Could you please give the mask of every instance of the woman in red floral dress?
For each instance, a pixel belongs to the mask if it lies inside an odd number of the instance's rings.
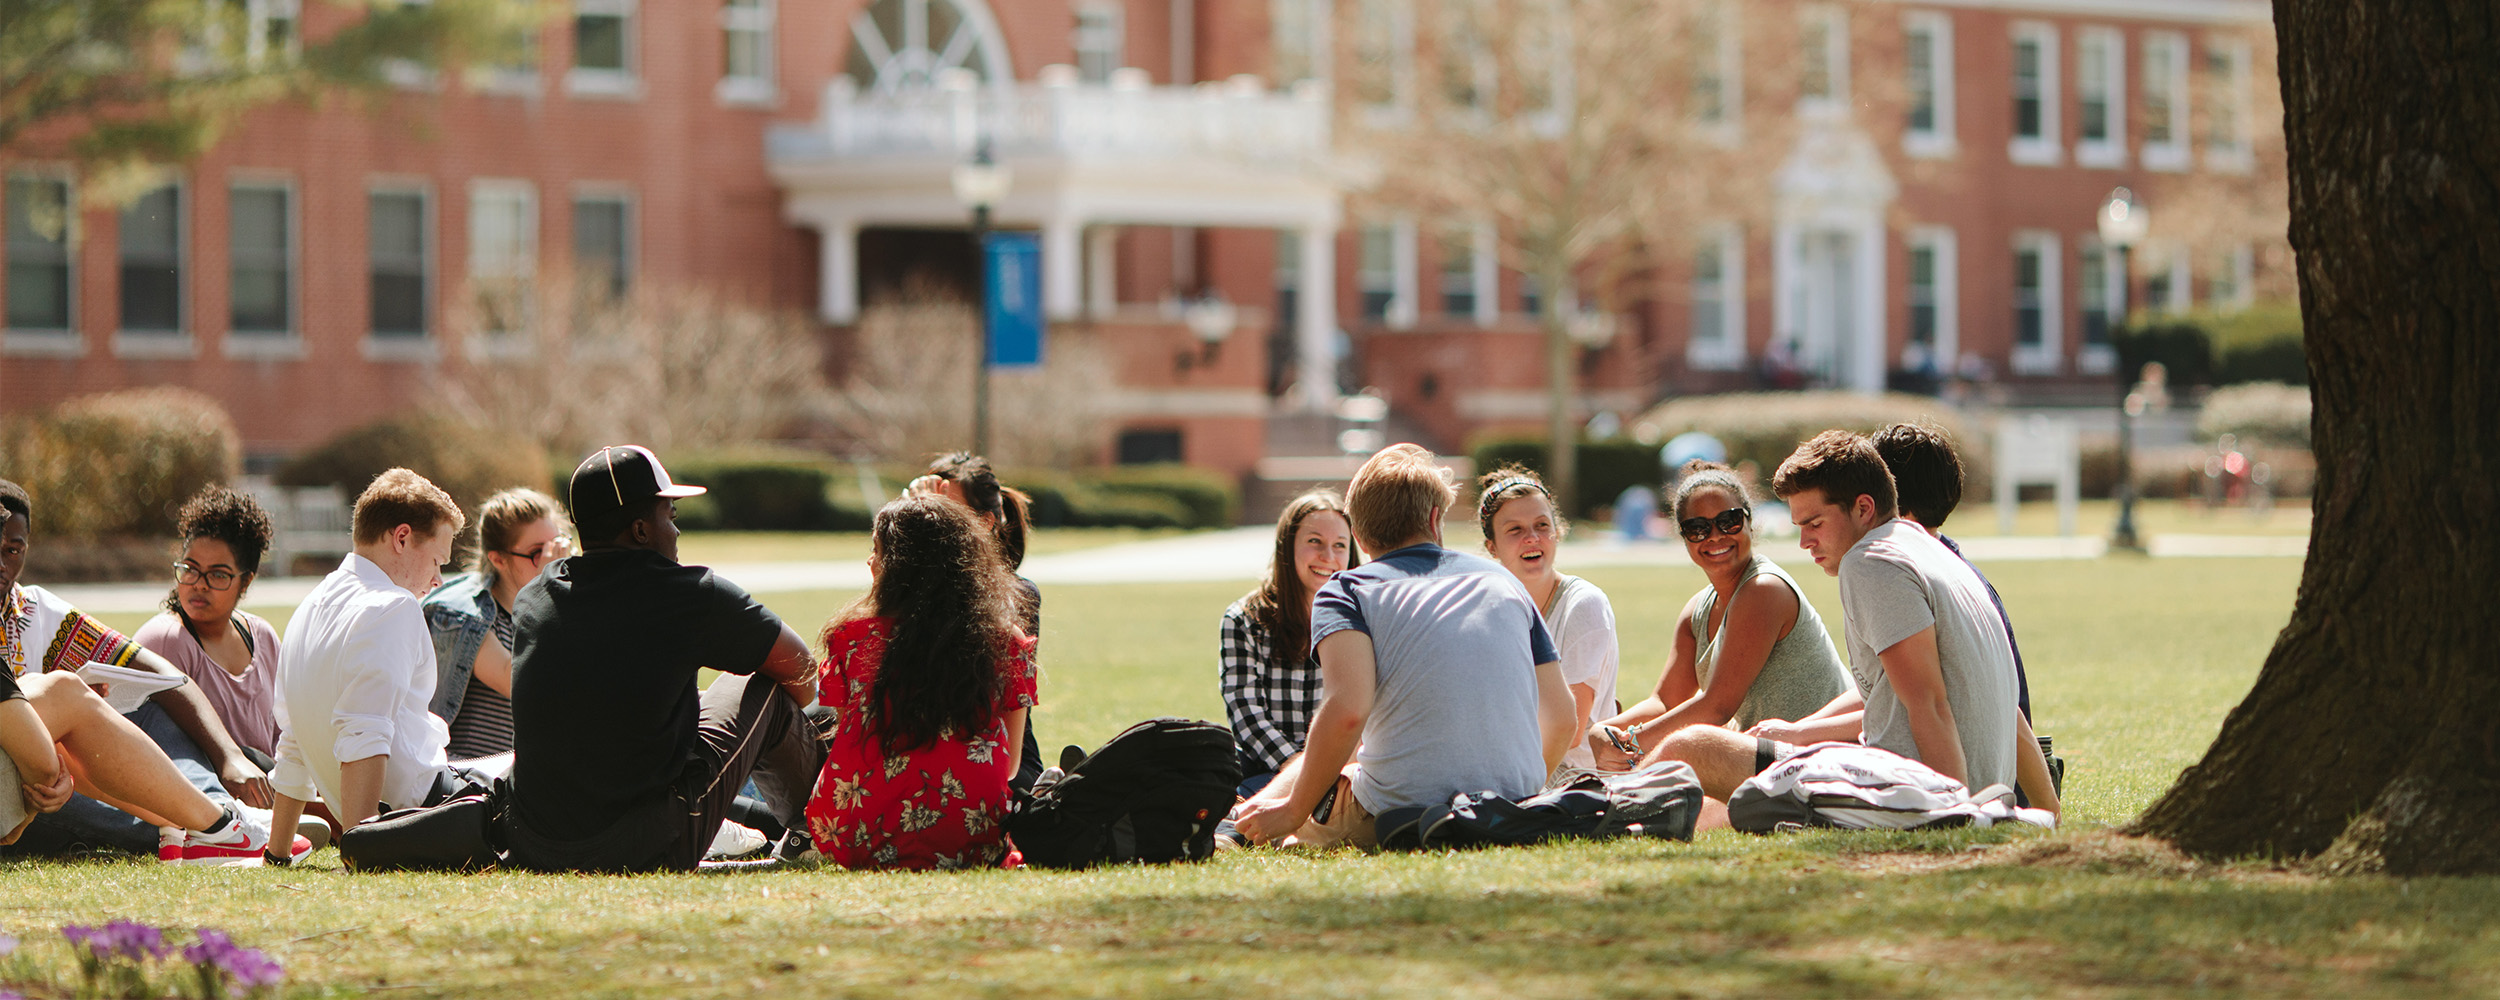
[[[941,496],[911,495],[887,504],[874,518],[871,593],[836,616],[826,627],[818,699],[830,716],[829,754],[806,811],[814,844],[827,860],[850,868],[946,868],[998,866],[1010,852],[1003,824],[1029,709],[1035,704],[1034,642],[1014,625],[1015,584],[993,537],[968,507]]]

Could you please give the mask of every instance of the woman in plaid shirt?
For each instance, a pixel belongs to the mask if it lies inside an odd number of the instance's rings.
[[[1290,501],[1279,516],[1271,564],[1261,585],[1228,607],[1222,616],[1220,650],[1221,689],[1236,740],[1244,780],[1237,792],[1247,797],[1265,786],[1282,764],[1300,749],[1320,696],[1320,671],[1309,660],[1309,629],[1312,598],[1332,574],[1360,564],[1343,500],[1333,489],[1317,488]]]

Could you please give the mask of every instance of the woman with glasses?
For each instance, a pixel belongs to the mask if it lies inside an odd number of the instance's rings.
[[[425,597],[422,604],[436,647],[438,680],[431,711],[449,725],[448,759],[468,760],[512,751],[511,669],[514,627],[511,609],[517,594],[552,562],[572,552],[564,516],[556,500],[533,489],[510,489],[489,497],[478,509],[479,549],[475,571],[448,578]]]
[[[1744,482],[1724,464],[1698,461],[1685,465],[1670,505],[1690,558],[1704,573],[1709,583],[1689,600],[1679,618],[1673,652],[1654,694],[1591,729],[1588,742],[1600,769],[1621,769],[1648,758],[1670,733],[1695,725],[1731,726],[1740,731],[1763,719],[1805,718],[1851,687],[1848,675],[1816,611],[1789,574],[1753,550],[1753,500]]]
[[[1507,465],[1480,478],[1479,521],[1487,553],[1517,577],[1540,612],[1562,657],[1561,670],[1575,704],[1577,724],[1584,728],[1615,713],[1619,652],[1615,620],[1608,597],[1596,585],[1558,570],[1559,547],[1569,528],[1538,475],[1516,465]],[[1562,767],[1592,768],[1595,762],[1588,748],[1575,746],[1565,752]]]
[[[214,486],[186,503],[178,514],[178,529],[183,541],[179,560],[172,566],[174,585],[165,602],[165,611],[144,624],[132,637],[139,644],[163,657],[196,683],[243,752],[263,771],[274,768],[278,727],[275,716],[279,635],[267,621],[238,607],[254,581],[273,534],[269,516],[249,495]]]

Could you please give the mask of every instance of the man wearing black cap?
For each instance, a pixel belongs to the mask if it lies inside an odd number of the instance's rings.
[[[703,568],[678,564],[674,499],[704,493],[704,488],[674,484],[654,454],[640,446],[611,446],[591,454],[571,477],[570,505],[585,551],[552,564],[517,596],[513,691],[516,757],[506,829],[514,863],[539,870],[633,871],[695,868],[751,772],[771,811],[795,827],[824,755],[801,711],[813,698],[813,664],[804,639],[738,587]],[[707,667],[724,673],[706,690],[697,690],[698,672]]]

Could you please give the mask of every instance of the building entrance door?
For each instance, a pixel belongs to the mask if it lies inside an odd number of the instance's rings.
[[[1841,229],[1808,229],[1800,235],[1796,265],[1800,280],[1794,286],[1798,366],[1816,384],[1833,387],[1855,385],[1855,341],[1858,335],[1856,275],[1856,235]]]

